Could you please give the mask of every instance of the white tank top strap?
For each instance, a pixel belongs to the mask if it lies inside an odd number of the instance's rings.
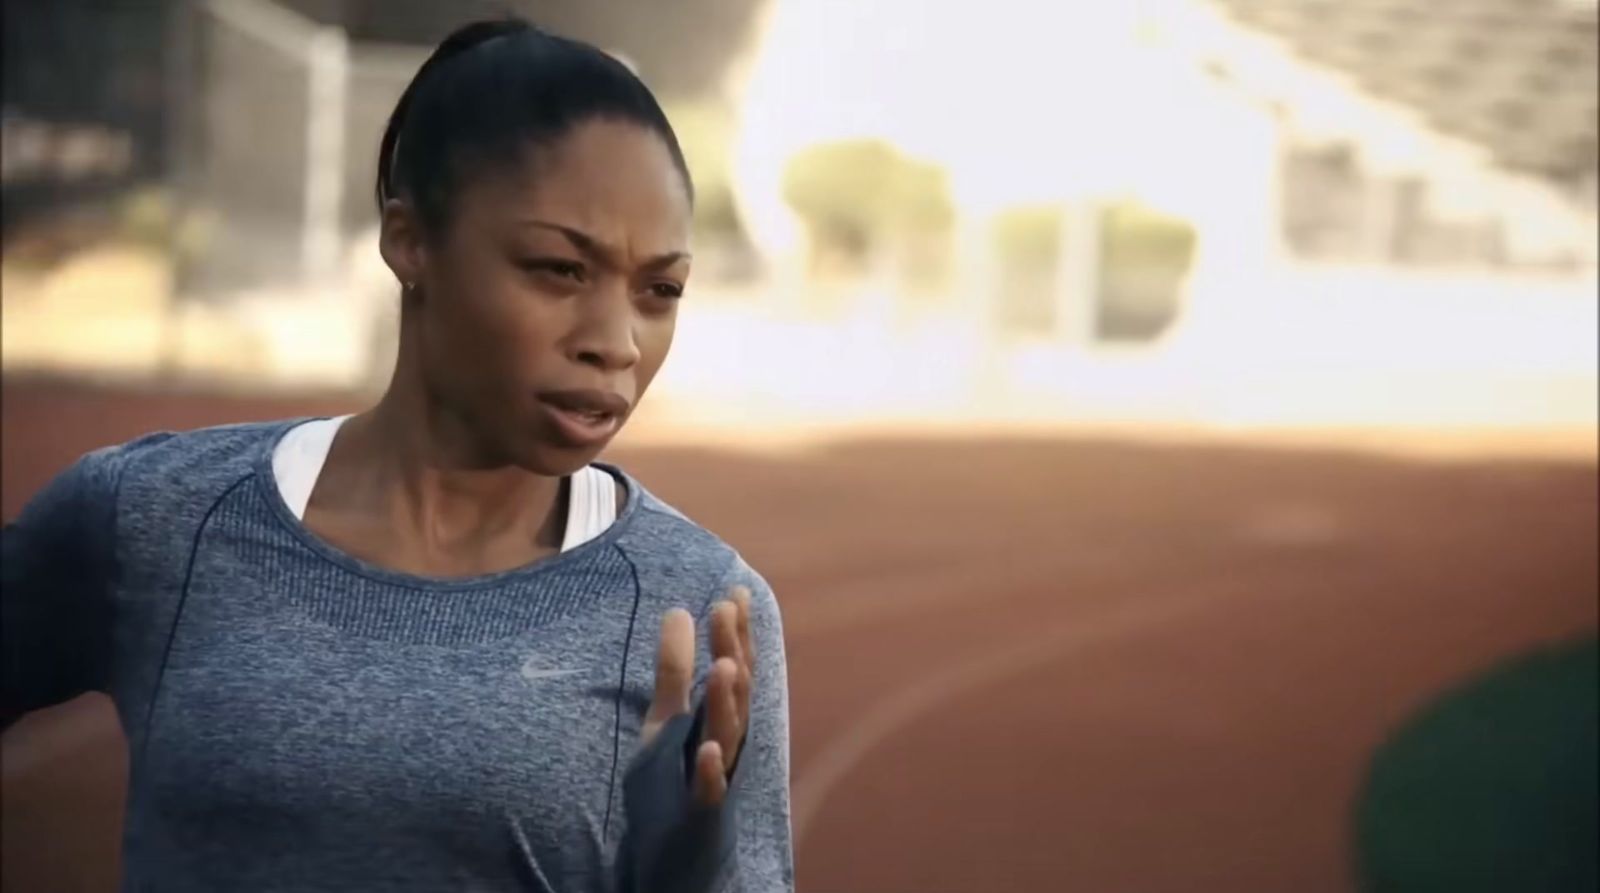
[[[346,416],[313,420],[296,426],[286,433],[275,448],[272,460],[273,472],[279,492],[296,519],[303,519],[311,495],[328,457],[332,443],[340,427],[350,417]],[[591,540],[605,532],[616,520],[617,481],[608,473],[594,466],[586,466],[570,477],[568,511],[561,551],[565,552]]]

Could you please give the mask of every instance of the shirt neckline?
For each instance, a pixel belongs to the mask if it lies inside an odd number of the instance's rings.
[[[467,577],[437,577],[398,571],[354,556],[320,538],[299,520],[284,499],[273,469],[273,455],[284,437],[298,425],[330,417],[304,417],[285,420],[266,438],[255,463],[256,484],[275,520],[303,545],[327,562],[349,572],[384,584],[413,590],[452,591],[493,588],[582,563],[613,545],[624,533],[638,513],[642,492],[635,481],[618,467],[600,461],[591,464],[612,477],[624,491],[625,500],[615,519],[605,531],[581,544],[515,568]]]

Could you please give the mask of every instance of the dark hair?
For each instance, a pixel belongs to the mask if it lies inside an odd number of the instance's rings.
[[[402,196],[412,201],[427,228],[441,231],[464,173],[479,164],[515,162],[523,151],[553,142],[578,124],[600,117],[635,123],[657,133],[665,143],[692,199],[692,183],[676,136],[653,94],[625,64],[591,45],[545,33],[524,20],[509,18],[468,24],[451,33],[424,62],[396,104],[382,139],[375,192],[380,214],[386,199]]]

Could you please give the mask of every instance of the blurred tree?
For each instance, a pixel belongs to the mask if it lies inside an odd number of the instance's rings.
[[[1147,340],[1158,336],[1175,321],[1179,312],[1182,284],[1193,263],[1196,245],[1196,231],[1192,225],[1130,201],[1109,206],[1102,215],[1100,288],[1097,336],[1107,340]]]
[[[1063,209],[1058,205],[1012,207],[997,215],[994,225],[996,248],[1004,262],[1035,268],[1054,268],[1059,258],[1063,228]]]
[[[696,191],[695,224],[697,233],[717,238],[738,238],[741,233],[741,225],[735,208],[730,173],[729,149],[732,141],[733,121],[731,112],[724,104],[712,101],[670,102],[665,109],[686,158]]]
[[[1108,340],[1145,340],[1159,335],[1177,316],[1183,279],[1193,263],[1197,235],[1191,224],[1126,200],[1106,205],[1101,214],[1099,288],[1095,301],[1096,336]],[[998,324],[1008,331],[1043,333],[1055,327],[1064,229],[1064,208],[1058,204],[1013,207],[998,214],[992,228],[999,281],[996,311]]]
[[[908,243],[926,241],[948,232],[955,216],[945,172],[936,166],[908,158],[882,140],[855,140],[818,145],[801,153],[791,161],[784,178],[784,198],[803,221],[813,242],[813,264],[822,271],[838,267],[844,272],[859,273],[881,257],[902,255]]]
[[[1059,286],[1059,266],[1063,236],[1064,210],[1059,204],[1012,207],[997,215],[992,230],[999,283],[996,306],[996,321],[1003,331],[1046,333],[1054,326],[1056,313],[1056,292]]]

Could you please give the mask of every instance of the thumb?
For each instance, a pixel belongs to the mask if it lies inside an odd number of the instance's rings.
[[[672,609],[663,616],[658,645],[654,694],[643,725],[643,743],[648,744],[663,725],[674,716],[689,712],[695,657],[694,622],[688,612],[681,609]]]

